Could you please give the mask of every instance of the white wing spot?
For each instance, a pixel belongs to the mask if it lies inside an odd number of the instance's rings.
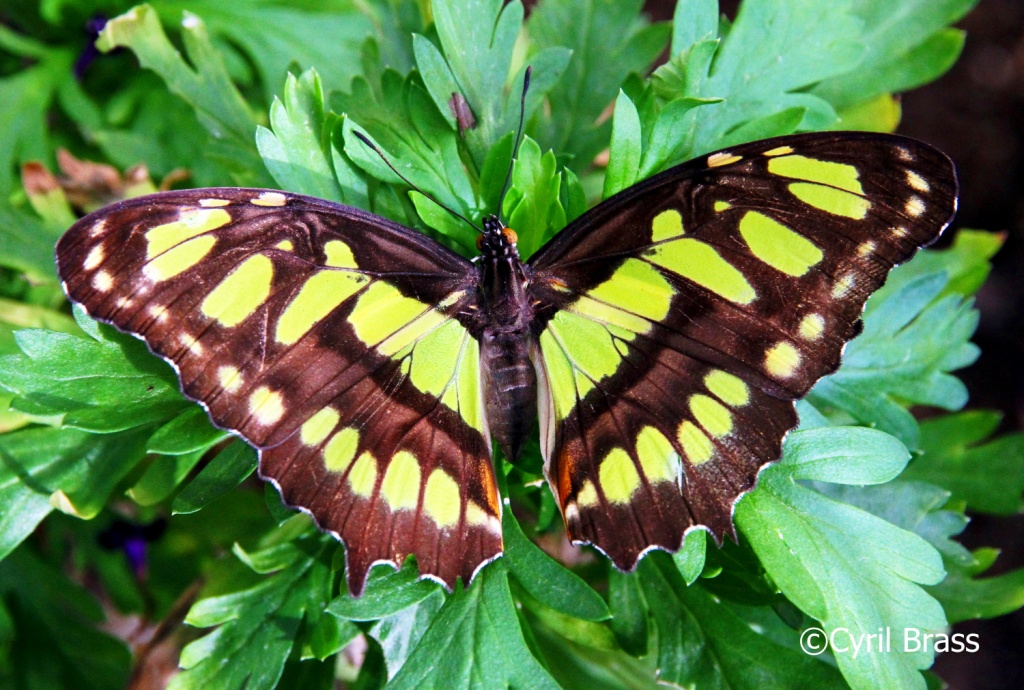
[[[218,380],[222,388],[232,393],[237,391],[244,383],[244,379],[238,369],[234,366],[226,365],[219,368],[217,372]]]
[[[103,245],[97,245],[88,254],[83,264],[83,268],[86,270],[93,270],[101,264],[105,258],[105,250]]]
[[[925,209],[924,202],[919,197],[913,196],[906,202],[905,209],[906,214],[915,218],[921,216]]]
[[[222,207],[231,204],[230,200],[215,198],[207,198],[199,200],[200,207],[209,208]]]
[[[836,283],[833,288],[832,293],[833,298],[840,298],[846,295],[855,284],[856,281],[854,275],[848,273],[841,277]]]
[[[914,172],[907,169],[906,174],[906,178],[909,185],[914,189],[920,192],[926,193],[930,190],[930,186],[926,180]]]
[[[94,238],[98,236],[104,232],[106,228],[106,218],[103,218],[98,221],[90,228],[89,235],[90,237]]]
[[[147,311],[151,318],[157,322],[162,323],[166,321],[168,317],[166,311],[166,306],[154,304],[150,306]]]
[[[877,243],[871,240],[867,240],[858,247],[857,251],[859,256],[865,257],[875,252],[877,248]]]
[[[258,206],[277,207],[284,206],[287,202],[287,197],[283,194],[279,192],[264,192],[251,200],[250,203]]]
[[[908,162],[912,162],[914,159],[913,155],[906,148],[902,147],[897,147],[896,150],[897,156],[902,160]]]
[[[197,356],[201,356],[204,352],[204,348],[199,344],[197,339],[191,335],[186,333],[180,334],[179,341],[182,345],[182,346]]]
[[[92,281],[92,286],[97,290],[101,292],[109,292],[112,288],[114,284],[113,278],[107,271],[101,270],[96,273]]]

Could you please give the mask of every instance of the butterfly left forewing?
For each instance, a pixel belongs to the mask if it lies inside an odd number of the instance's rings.
[[[420,234],[357,210],[305,197],[264,190],[208,189],[160,194],[122,202],[80,220],[57,244],[58,267],[69,296],[93,316],[138,336],[177,368],[184,394],[204,405],[217,425],[236,432],[261,450],[261,475],[278,483],[286,502],[309,511],[321,527],[339,535],[346,543],[350,589],[358,593],[373,562],[400,563],[407,554],[416,554],[422,572],[453,586],[457,576],[467,581],[478,568],[501,552],[500,512],[480,398],[479,345],[457,317],[474,298],[472,265]]]
[[[901,137],[848,133],[789,136],[738,147],[693,161],[628,189],[578,219],[532,259],[534,297],[539,304],[537,361],[549,387],[541,437],[549,474],[574,540],[593,542],[627,570],[648,547],[677,548],[687,527],[706,526],[718,537],[731,530],[732,504],[753,485],[759,468],[779,457],[783,436],[796,422],[792,402],[838,365],[844,343],[856,334],[866,298],[883,283],[889,270],[939,235],[955,209],[956,183],[951,163],[934,149]],[[679,467],[677,490],[670,490],[671,467]]]

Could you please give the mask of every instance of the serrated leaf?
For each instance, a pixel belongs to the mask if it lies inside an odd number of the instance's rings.
[[[118,431],[166,419],[185,408],[187,403],[177,390],[173,373],[167,365],[151,356],[142,343],[104,326],[96,339],[38,329],[27,329],[15,333],[16,342],[24,354],[0,356],[0,385],[18,395],[12,406],[26,413],[37,415],[64,415],[64,424],[78,428],[102,432]],[[122,414],[127,407],[133,411],[131,415]]]
[[[220,497],[238,485],[254,471],[257,463],[255,450],[243,441],[235,440],[209,462],[191,482],[175,498],[172,505],[172,513],[177,514],[196,512],[212,501]]]
[[[610,617],[610,613],[603,599],[581,578],[555,561],[526,537],[511,511],[506,509],[503,519],[503,531],[509,571],[522,587],[533,597],[546,606],[570,617],[587,621],[602,621]]]
[[[1024,433],[1008,434],[992,440],[988,438],[1000,423],[1001,414],[991,411],[978,410],[942,416],[921,423],[921,455],[914,460],[903,474],[904,478],[930,482],[950,491],[956,499],[964,501],[969,509],[979,512],[1006,515],[1018,514],[1024,507]]]
[[[285,84],[283,100],[275,98],[270,110],[270,128],[258,127],[256,133],[256,143],[264,163],[281,188],[341,203],[345,197],[337,182],[332,165],[331,141],[325,118],[323,89],[317,72],[311,69],[299,77],[289,74]]]
[[[311,544],[312,555],[300,556],[287,568],[268,577],[249,589],[203,600],[194,605],[185,622],[202,627],[218,625],[217,630],[186,646],[182,652],[180,664],[185,670],[174,677],[168,686],[169,690],[203,689],[213,687],[229,690],[268,690],[275,687],[288,657],[296,643],[303,618],[310,611],[320,612],[330,589],[329,567],[320,561],[325,542],[318,536],[320,547]]]
[[[707,532],[697,529],[687,533],[682,548],[671,557],[687,585],[691,585],[700,577],[705,565]]]
[[[538,123],[535,136],[545,149],[552,148],[577,172],[584,171],[607,144],[611,123],[599,117],[614,100],[617,91],[630,74],[644,72],[664,49],[671,29],[667,24],[650,24],[640,13],[642,2],[638,0],[615,0],[609,3],[592,0],[542,0],[531,10],[527,31],[536,50],[563,47],[572,49],[572,56],[564,73],[548,94],[551,116]]]
[[[394,676],[403,665],[429,627],[431,621],[442,607],[446,599],[443,591],[437,589],[424,599],[393,614],[378,620],[370,629],[369,634],[379,643],[383,656],[383,662],[386,667],[385,680]],[[362,672],[368,670],[365,663]]]
[[[327,608],[330,613],[344,619],[358,621],[371,621],[391,616],[408,607],[417,604],[441,589],[436,582],[419,578],[417,570],[410,563],[397,572],[386,566],[380,566],[372,569],[363,595],[356,599],[346,592],[333,600]]]
[[[858,421],[891,433],[913,449],[919,446],[919,432],[916,422],[905,406],[914,402],[954,410],[966,404],[967,392],[963,384],[947,372],[969,365],[976,359],[979,349],[968,341],[976,329],[978,315],[969,302],[956,293],[943,297],[949,283],[949,274],[944,271],[918,276],[907,281],[897,280],[896,288],[872,296],[865,311],[863,333],[848,344],[840,371],[819,381],[807,399],[820,409],[839,409]]]
[[[826,632],[844,628],[857,634],[887,627],[898,632],[909,628],[932,632],[943,629],[946,622],[940,605],[919,586],[939,582],[945,574],[939,552],[920,537],[860,509],[831,500],[796,480],[829,477],[833,480],[861,484],[887,482],[909,456],[896,440],[883,441],[885,435],[868,429],[826,428],[790,434],[789,439],[809,442],[805,445],[787,440],[782,461],[761,473],[757,490],[748,495],[736,506],[736,523],[783,594],[806,614],[818,620]],[[919,671],[932,665],[932,654],[926,650],[904,653],[902,649],[859,655],[836,653],[836,660],[848,683],[854,688],[895,687],[925,687]],[[810,443],[812,433],[823,445],[828,435],[832,460],[801,456],[819,443]],[[846,460],[856,455],[856,464]]]
[[[237,180],[251,186],[269,186],[270,181],[259,161],[253,140],[256,124],[248,106],[231,80],[225,68],[222,57],[212,45],[204,24],[197,16],[186,13],[182,22],[182,34],[187,54],[194,67],[187,64],[168,39],[154,11],[147,5],[139,5],[128,12],[109,21],[104,28],[96,44],[100,50],[109,51],[119,47],[129,48],[136,54],[142,66],[155,72],[165,81],[169,90],[184,99],[195,111],[199,121],[209,134],[218,155],[231,165]]]
[[[565,226],[565,213],[560,202],[561,176],[557,169],[557,162],[552,152],[541,153],[540,147],[530,137],[523,137],[513,170],[511,184],[505,198],[502,211],[508,225],[519,233],[518,249],[522,257],[527,258],[560,229]]]
[[[331,90],[346,85],[356,72],[361,44],[375,31],[370,18],[355,5],[347,0],[320,0],[314,3],[275,3],[252,1],[226,3],[215,0],[162,0],[156,6],[165,22],[177,22],[185,11],[194,12],[208,24],[212,33],[225,36],[242,49],[259,72],[266,100],[271,100],[290,67],[297,65],[304,69],[315,68],[323,77]]]
[[[525,644],[509,590],[507,570],[500,559],[482,570],[470,588],[458,591],[448,598],[389,685],[393,689],[431,687],[488,689],[507,686],[557,689],[558,685],[531,654]]]
[[[638,572],[643,592],[658,632],[658,678],[660,683],[684,687],[697,685],[708,688],[844,688],[840,675],[833,668],[797,649],[781,645],[759,634],[734,614],[720,601],[708,594],[698,585],[687,587],[671,560],[662,554],[653,554],[639,563]]]
[[[856,68],[826,80],[812,90],[838,107],[844,107],[867,100],[884,93],[907,90],[932,80],[944,73],[959,55],[963,40],[962,32],[947,30],[946,27],[960,19],[976,4],[977,0],[907,0],[896,3],[879,0],[855,0],[850,6],[853,14],[865,21],[862,42],[865,54]]]
[[[181,455],[207,449],[230,434],[213,426],[206,412],[202,407],[196,405],[190,407],[166,424],[161,427],[152,435],[147,443],[147,452],[169,455]]]

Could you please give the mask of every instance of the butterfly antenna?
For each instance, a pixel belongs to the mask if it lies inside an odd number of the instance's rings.
[[[523,132],[525,115],[525,100],[529,88],[532,70],[532,66],[528,66],[525,71],[523,88],[521,96],[520,113],[520,119],[512,154],[501,196],[499,201],[498,208],[499,214],[503,204],[503,202],[509,188],[516,156]]]
[[[402,180],[410,187],[452,215],[460,219],[482,234],[483,230],[467,218],[453,209],[442,203],[432,195],[422,190],[401,173],[395,167],[380,148],[359,131],[353,129],[353,134],[364,144],[375,152],[390,169]]]

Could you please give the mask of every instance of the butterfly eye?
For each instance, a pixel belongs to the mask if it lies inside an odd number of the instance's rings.
[[[508,243],[512,244],[516,244],[518,239],[517,233],[513,229],[509,228],[503,228],[502,233]]]
[[[483,247],[483,236],[482,234],[477,236],[476,241],[476,247],[478,251],[482,251]]]

